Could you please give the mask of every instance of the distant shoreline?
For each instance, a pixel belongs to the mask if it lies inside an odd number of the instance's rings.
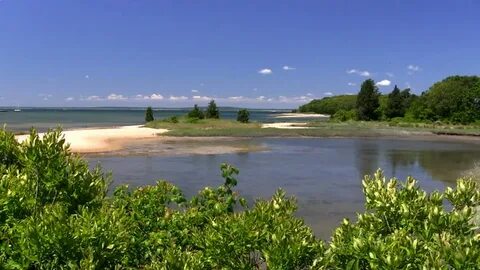
[[[141,125],[97,128],[81,128],[62,131],[66,141],[69,145],[72,152],[83,154],[94,154],[114,152],[129,148],[134,148],[138,145],[150,141],[158,141],[168,144],[173,142],[177,143],[184,142],[193,143],[197,141],[198,145],[192,145],[192,150],[173,144],[170,148],[178,147],[178,152],[185,154],[213,154],[258,151],[258,147],[250,147],[232,146],[234,141],[246,140],[258,138],[353,138],[361,138],[370,139],[375,138],[409,140],[440,141],[451,142],[463,142],[480,143],[479,135],[457,134],[436,134],[430,131],[393,129],[361,130],[354,132],[350,130],[338,130],[334,133],[327,129],[321,129],[307,126],[307,123],[274,123],[265,125],[259,129],[268,131],[265,135],[243,136],[216,135],[210,136],[181,136],[169,134],[170,129],[162,128],[149,128]],[[16,135],[17,140],[21,142],[28,139],[28,135]],[[203,145],[204,142],[223,141],[220,145],[208,143]]]

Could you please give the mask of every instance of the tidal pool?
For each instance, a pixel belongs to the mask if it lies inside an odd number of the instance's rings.
[[[269,198],[279,187],[298,199],[298,216],[302,216],[319,237],[328,240],[333,229],[337,227],[343,218],[355,219],[356,213],[364,210],[364,198],[362,192],[361,181],[364,175],[373,173],[380,167],[387,177],[396,177],[403,180],[408,176],[413,176],[419,180],[421,187],[428,191],[442,190],[447,186],[454,185],[456,179],[476,167],[476,163],[480,161],[480,144],[475,142],[411,140],[382,138],[376,139],[354,138],[271,138],[267,139],[251,139],[250,143],[266,150],[228,154],[212,154],[204,155],[181,152],[177,155],[159,155],[154,151],[147,155],[118,155],[92,156],[88,158],[92,165],[100,163],[105,170],[112,171],[114,180],[113,185],[126,184],[137,186],[153,184],[160,179],[168,180],[181,188],[187,196],[191,196],[204,186],[217,186],[222,184],[219,167],[223,161],[240,168],[238,191],[251,202],[258,198]],[[148,145],[152,149],[166,147],[159,141]]]

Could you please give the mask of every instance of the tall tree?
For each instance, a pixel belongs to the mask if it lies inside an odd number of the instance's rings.
[[[378,109],[380,105],[379,102],[379,98],[380,94],[377,87],[376,88],[375,82],[371,79],[367,79],[362,83],[361,88],[358,94],[357,103],[358,119],[367,121],[372,120],[377,120],[379,117]]]
[[[153,111],[151,107],[148,107],[146,111],[145,117],[145,121],[148,122],[154,121]]]
[[[214,100],[211,100],[206,110],[205,115],[206,118],[210,118],[219,119],[220,115],[219,113],[219,109],[218,109],[216,104]]]
[[[385,115],[387,118],[402,117],[404,116],[405,112],[404,102],[404,98],[408,98],[406,97],[402,90],[402,93],[396,84],[392,92],[388,95],[387,104],[385,111]]]

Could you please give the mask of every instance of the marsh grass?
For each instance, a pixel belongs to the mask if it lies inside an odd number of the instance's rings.
[[[480,136],[480,126],[476,125],[465,126],[463,125],[457,125],[418,123],[398,123],[375,121],[368,122],[362,121],[349,121],[345,122],[323,121],[312,121],[307,124],[305,129],[294,129],[262,128],[262,124],[257,122],[245,123],[241,123],[233,120],[219,119],[201,119],[182,117],[177,117],[173,122],[170,118],[154,121],[146,124],[146,127],[170,129],[164,136],[191,137],[214,137],[218,136],[235,137],[367,137],[390,136],[398,136],[405,137],[415,135],[439,135]]]

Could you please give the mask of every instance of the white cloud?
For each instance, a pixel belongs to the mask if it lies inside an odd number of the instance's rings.
[[[192,89],[191,92],[194,93],[198,93],[199,91],[200,90]]]
[[[348,86],[356,86],[356,83],[350,82],[348,82]]]
[[[324,95],[327,96],[333,96],[333,93],[331,92],[325,92]]]
[[[195,100],[203,100],[207,101],[212,100],[212,97],[205,96],[201,96],[195,95],[197,96],[193,96],[191,97]]]
[[[308,93],[305,95],[309,96],[313,96],[313,94],[312,93]]]
[[[74,97],[68,97],[64,100],[68,102],[75,100],[74,99]]]
[[[267,98],[264,96],[260,96],[255,99],[259,101],[263,101]]]
[[[169,100],[173,101],[177,101],[186,100],[189,98],[185,96],[171,96],[170,95]]]
[[[391,78],[394,77],[394,74],[390,72],[386,72],[385,74],[389,77]]]
[[[271,69],[267,68],[263,69],[262,69],[257,72],[260,74],[265,75],[269,75],[273,73],[273,71]]]
[[[127,97],[122,96],[124,95],[118,94],[113,93],[107,96],[107,100],[127,100]]]
[[[286,66],[281,67],[284,69],[282,70],[288,71],[292,70],[296,70],[296,68],[288,66],[284,65]]]
[[[385,80],[380,81],[375,84],[378,86],[389,86],[391,83],[391,81],[385,79]]]
[[[152,100],[162,100],[165,98],[160,94],[155,94],[155,93],[151,95],[150,98]]]
[[[85,99],[88,101],[98,101],[102,100],[102,98],[96,95],[91,95],[93,96],[89,96]]]
[[[244,97],[242,96],[232,96],[227,98],[230,100],[239,101],[240,101],[244,99]]]
[[[356,69],[351,69],[346,71],[348,72],[346,73],[351,74],[358,74],[356,75],[367,77],[371,75],[371,73],[367,71],[363,71]]]
[[[407,88],[411,88],[411,86],[409,82],[405,82],[405,85]]]
[[[85,75],[85,77],[84,75],[85,79],[89,79],[90,78],[89,75]]]
[[[409,65],[408,64],[407,69],[413,72],[420,71],[421,69],[419,66],[415,65]]]

